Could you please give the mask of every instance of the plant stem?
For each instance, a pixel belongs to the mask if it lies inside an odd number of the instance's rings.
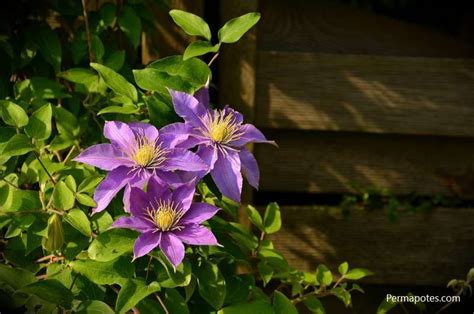
[[[215,60],[216,60],[219,55],[219,53],[216,53],[209,62],[208,64],[209,68]]]
[[[40,164],[47,174],[49,178],[50,178],[54,185],[56,185],[56,181],[55,180],[49,172],[39,157],[39,155],[35,152],[37,151],[33,151],[34,154],[36,158],[39,162]]]
[[[88,49],[89,61],[92,62],[94,61],[94,56],[92,52],[92,41],[89,24],[88,17],[86,1],[88,0],[82,0],[83,14],[85,25],[87,39]]]
[[[155,294],[155,296],[165,312],[165,314],[169,314],[169,312],[166,306],[159,295],[157,294]]]
[[[19,187],[13,183],[7,180],[3,177],[1,177],[0,180],[4,181],[5,182],[14,188],[19,189]]]
[[[146,272],[145,281],[145,283],[148,279],[150,269],[152,260],[152,258],[150,255],[149,259]]]
[[[76,148],[75,145],[73,145],[66,156],[63,161],[63,164],[66,164],[71,155],[75,149]]]

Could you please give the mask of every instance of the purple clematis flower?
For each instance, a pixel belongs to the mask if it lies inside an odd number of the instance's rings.
[[[105,209],[118,192],[125,187],[124,200],[125,210],[128,210],[131,187],[143,187],[151,176],[155,176],[160,180],[169,184],[179,184],[193,179],[192,173],[196,173],[200,171],[205,171],[209,168],[197,155],[185,149],[176,147],[177,143],[187,138],[185,134],[174,134],[164,128],[159,131],[153,126],[142,122],[136,122],[128,124],[116,121],[105,122],[104,135],[112,144],[99,144],[89,147],[73,160],[94,166],[109,172],[105,179],[99,184],[95,192],[94,197],[97,207],[92,210],[96,213]],[[179,170],[189,172],[180,175]]]
[[[217,214],[218,208],[206,203],[191,203],[196,189],[193,182],[182,185],[171,192],[169,188],[153,178],[148,183],[147,193],[133,186],[131,193],[130,216],[120,218],[113,223],[112,228],[126,228],[133,229],[141,233],[134,245],[134,259],[147,254],[158,246],[173,266],[178,266],[184,258],[185,251],[183,243],[194,245],[219,245],[212,232],[200,224]]]
[[[276,145],[273,141],[268,141],[262,133],[252,124],[243,124],[243,115],[227,106],[222,110],[213,110],[208,107],[209,99],[207,88],[197,92],[194,96],[178,91],[170,91],[176,113],[184,119],[186,123],[176,123],[170,126],[176,134],[184,134],[188,132],[190,136],[179,144],[179,147],[188,148],[198,146],[197,154],[208,164],[211,176],[222,194],[240,203],[242,185],[242,171],[250,184],[258,190],[259,176],[259,169],[253,154],[243,146],[249,143],[268,143]]]

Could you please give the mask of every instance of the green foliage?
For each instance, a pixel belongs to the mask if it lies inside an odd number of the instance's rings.
[[[235,43],[249,30],[258,22],[260,18],[260,13],[252,12],[236,18],[230,20],[219,30],[218,34],[219,42],[228,43]]]
[[[190,35],[194,35],[203,37],[209,41],[211,38],[211,32],[209,27],[207,23],[200,17],[191,13],[179,10],[171,10],[169,13],[177,25],[179,25],[186,33]]]

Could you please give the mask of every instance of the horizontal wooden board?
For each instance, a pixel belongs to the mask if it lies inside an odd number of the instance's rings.
[[[382,133],[420,134],[474,136],[474,59],[423,58],[301,53],[260,52],[258,56],[256,107],[257,124],[264,127],[321,130],[358,131]]]
[[[474,264],[474,252],[472,245],[474,238],[473,228],[474,209],[460,208],[437,208],[425,213],[404,213],[397,222],[390,222],[384,212],[359,210],[351,213],[350,217],[343,217],[337,208],[282,207],[283,226],[281,231],[273,236],[274,244],[286,257],[292,266],[309,271],[315,270],[319,263],[324,263],[335,271],[341,262],[348,261],[351,267],[362,267],[370,269],[375,275],[367,278],[366,282],[372,283],[418,285],[445,285],[452,278],[465,278],[468,271]]]
[[[255,145],[255,153],[260,166],[261,175],[260,190],[269,191],[326,193],[342,193],[355,192],[354,185],[364,188],[371,187],[384,187],[397,194],[406,194],[414,192],[424,195],[432,195],[439,193],[449,196],[474,197],[474,139],[466,138],[368,134],[362,133],[290,131],[264,130],[267,137],[276,141],[280,148],[267,145]]]
[[[292,0],[290,6],[286,0],[261,0],[260,5],[260,11],[263,19],[259,25],[259,49],[266,50],[338,53],[361,54],[372,54],[398,56],[455,57],[463,57],[474,56],[474,47],[465,40],[455,38],[447,33],[430,29],[426,27],[402,21],[345,5],[339,4],[335,1],[319,0]],[[469,37],[469,29],[472,34],[472,17],[467,16],[462,26],[463,30],[458,32]]]

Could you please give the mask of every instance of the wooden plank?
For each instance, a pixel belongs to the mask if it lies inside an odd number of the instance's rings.
[[[288,259],[292,266],[309,271],[314,270],[319,263],[324,263],[336,272],[338,263],[349,261],[351,267],[365,267],[375,272],[375,276],[369,277],[364,281],[379,284],[435,285],[444,286],[451,278],[464,278],[468,270],[473,266],[474,256],[472,245],[474,239],[473,226],[474,208],[437,208],[425,213],[404,213],[397,222],[390,222],[385,214],[379,211],[353,211],[349,217],[343,217],[337,208],[283,207],[282,212],[283,226],[281,231],[273,236],[274,244]]]
[[[322,0],[292,0],[290,6],[286,0],[261,0],[260,5],[260,10],[262,14],[262,21],[260,26],[261,36],[259,42],[259,50],[266,50],[337,53],[362,54],[373,54],[393,56],[455,57],[474,57],[474,48],[472,44],[461,40],[449,34],[429,29],[425,27],[364,11],[332,1]],[[464,25],[468,30],[470,25]],[[468,16],[465,21],[469,21]]]
[[[262,127],[322,130],[356,131],[383,133],[420,134],[474,136],[474,59],[423,58],[301,53],[278,53],[260,52],[258,60],[259,64],[257,82],[257,122]]]
[[[261,175],[260,190],[269,191],[326,193],[344,193],[357,192],[353,189],[354,184],[363,188],[372,187],[384,187],[397,194],[405,194],[416,192],[422,195],[432,195],[439,193],[464,197],[474,197],[474,140],[469,138],[416,136],[388,135],[330,132],[273,131],[265,131],[268,138],[275,140],[279,145],[278,149],[268,145],[256,145],[256,156],[260,166]]]

